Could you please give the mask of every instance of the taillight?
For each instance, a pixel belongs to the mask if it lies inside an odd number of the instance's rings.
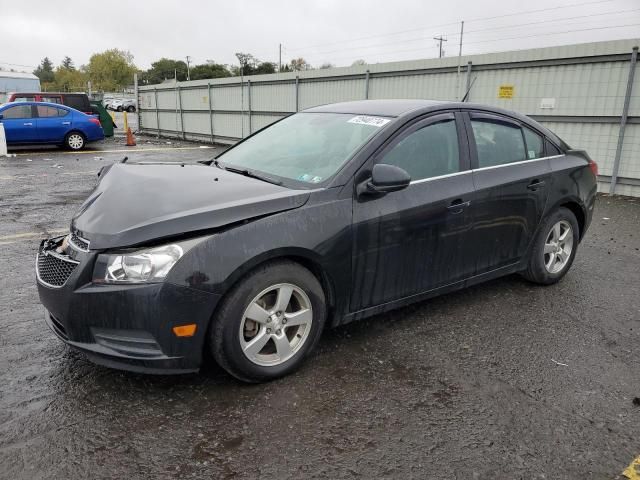
[[[92,117],[90,117],[89,121],[92,123],[97,124],[95,125],[101,126],[101,125],[100,121],[96,118]]]
[[[589,160],[589,167],[593,173],[596,178],[598,175],[598,167],[597,163],[590,159]]]

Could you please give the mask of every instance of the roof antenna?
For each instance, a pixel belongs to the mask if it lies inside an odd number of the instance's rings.
[[[128,158],[128,156],[126,156],[119,162],[123,164],[127,162]]]
[[[469,87],[461,100],[461,102],[466,102],[474,83],[477,78],[477,77],[478,76],[474,77],[470,83]]]

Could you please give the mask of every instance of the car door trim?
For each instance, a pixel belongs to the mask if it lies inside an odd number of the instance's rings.
[[[416,180],[410,182],[410,185],[422,183],[441,179],[460,175],[465,174],[471,173],[473,170],[463,170],[465,171],[456,172],[448,174],[441,175],[427,178]]]
[[[563,154],[557,155],[542,157],[534,159],[520,161],[503,164],[483,167],[478,168],[470,170],[473,172],[483,171],[493,169],[505,167],[524,164],[556,158],[562,157],[565,155]]]

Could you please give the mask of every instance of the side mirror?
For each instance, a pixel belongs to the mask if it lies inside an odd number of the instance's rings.
[[[382,164],[377,164],[373,166],[371,178],[358,186],[358,194],[382,194],[401,190],[407,187],[411,181],[410,175],[403,169],[394,165]]]

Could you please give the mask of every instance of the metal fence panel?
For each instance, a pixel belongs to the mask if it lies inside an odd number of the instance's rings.
[[[600,189],[606,190],[614,169],[622,115],[629,78],[632,47],[639,44],[640,40],[621,40],[469,56],[432,59],[246,77],[241,81],[239,77],[164,84],[139,87],[140,130],[153,134],[211,142],[234,143],[289,113],[326,103],[363,99],[404,98],[420,98],[455,101],[463,96],[468,82],[472,83],[469,101],[497,106],[532,116],[547,126],[574,147],[586,149],[600,166]],[[620,188],[617,192],[640,196],[640,74],[635,74],[630,98],[628,120],[622,145],[618,173]],[[457,70],[459,60],[461,66],[459,76]]]

